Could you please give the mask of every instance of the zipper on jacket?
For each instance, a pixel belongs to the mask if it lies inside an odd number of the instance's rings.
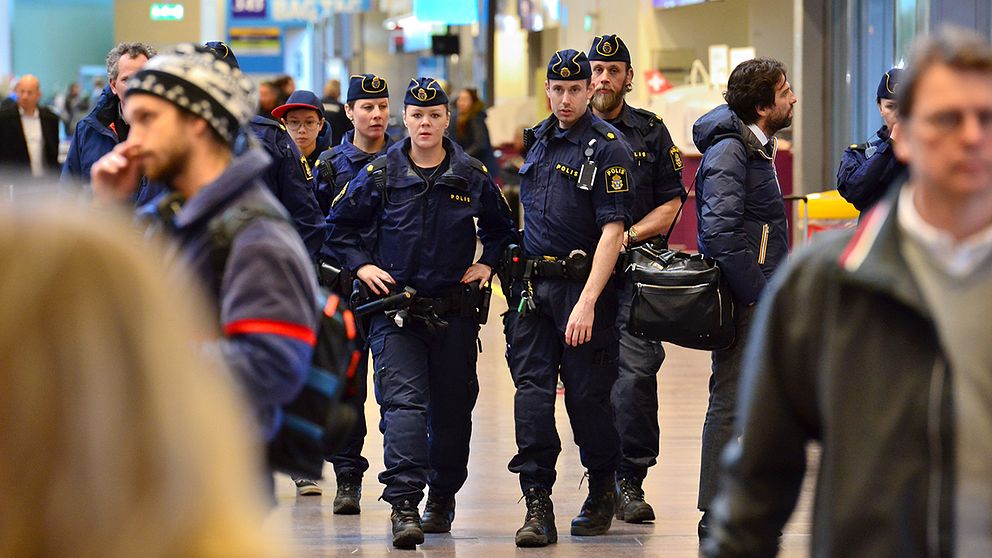
[[[929,494],[927,508],[927,537],[929,554],[934,557],[940,556],[940,507],[943,490],[943,451],[942,428],[942,401],[946,371],[946,367],[939,357],[935,360],[930,382],[928,413],[928,436],[931,456],[931,466],[929,472]]]
[[[758,265],[764,265],[766,259],[767,253],[767,246],[770,232],[770,228],[769,224],[762,224],[762,234],[759,248],[758,261]]]

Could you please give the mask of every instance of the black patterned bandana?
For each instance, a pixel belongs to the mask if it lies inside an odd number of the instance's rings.
[[[232,144],[240,128],[246,124],[255,113],[257,102],[257,93],[254,83],[238,69],[219,59],[207,48],[190,44],[176,46],[174,51],[162,53],[148,61],[129,81],[126,97],[135,94],[150,94],[161,98],[205,120],[227,143]]]

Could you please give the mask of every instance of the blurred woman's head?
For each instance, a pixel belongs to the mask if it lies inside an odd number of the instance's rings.
[[[249,432],[251,419],[227,370],[206,359],[195,341],[213,334],[190,301],[197,300],[161,263],[160,251],[141,242],[131,230],[106,214],[95,215],[78,207],[53,207],[0,209],[0,400],[0,556],[90,557],[267,556],[274,550],[259,532],[263,511],[259,457]]]

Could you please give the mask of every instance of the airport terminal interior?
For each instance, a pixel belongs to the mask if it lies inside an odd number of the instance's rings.
[[[349,86],[379,80],[389,83],[390,116],[384,127],[394,140],[406,138],[402,107],[417,97],[416,79],[431,77],[445,90],[453,111],[464,89],[476,91],[489,141],[489,173],[509,204],[516,228],[523,227],[521,183],[526,181],[524,131],[553,114],[545,86],[556,52],[571,48],[587,53],[598,36],[618,35],[629,52],[632,83],[624,102],[652,113],[666,125],[676,150],[667,154],[689,193],[667,247],[694,253],[698,250],[696,192],[689,191],[704,156],[693,142],[693,124],[723,102],[730,74],[740,63],[759,57],[781,60],[796,101],[790,125],[776,133],[778,149],[769,156],[788,216],[788,249],[796,250],[816,242],[819,235],[858,226],[860,212],[838,194],[837,171],[846,149],[869,140],[883,124],[878,107],[879,77],[905,65],[912,41],[950,22],[992,39],[992,7],[988,0],[175,0],[0,0],[0,98],[16,97],[18,82],[25,74],[37,78],[43,105],[59,116],[59,169],[71,152],[75,127],[95,106],[108,83],[107,53],[121,42],[142,42],[162,52],[177,44],[222,41],[255,87],[281,87],[274,105],[292,104],[301,89],[312,93],[327,121],[350,100]],[[390,530],[391,504],[381,499],[385,455],[372,375],[367,378],[368,398],[363,410],[369,428],[362,454],[371,464],[361,481],[361,514],[334,514],[335,476],[331,463],[325,463],[319,493],[307,495],[285,473],[274,473],[274,502],[260,530],[291,547],[290,556],[571,557],[700,556],[700,511],[697,506],[703,426],[709,400],[711,352],[664,343],[665,358],[657,375],[661,451],[643,482],[644,497],[654,508],[654,520],[633,524],[616,519],[602,536],[571,536],[568,522],[580,511],[590,487],[564,402],[566,388],[559,382],[554,413],[562,448],[552,495],[559,534],[558,543],[538,548],[519,548],[513,537],[528,510],[516,475],[507,468],[517,449],[514,418],[515,387],[508,364],[504,317],[516,307],[496,280],[486,323],[480,329],[477,369],[479,394],[472,416],[467,480],[456,496],[456,514],[449,533],[429,534],[412,550],[395,548]],[[779,557],[810,557],[819,446],[809,445],[810,464],[799,501],[781,535]],[[0,197],[6,203],[42,199],[42,190],[63,200],[89,196],[89,186],[59,184],[58,170],[37,171],[38,183],[0,178]],[[416,173],[434,168],[417,163]]]

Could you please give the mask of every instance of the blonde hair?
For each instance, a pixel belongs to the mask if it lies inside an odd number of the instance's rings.
[[[211,331],[190,304],[197,299],[165,270],[160,250],[142,243],[134,232],[107,215],[95,215],[77,207],[39,208],[0,208],[0,404],[0,557],[245,557],[282,555],[261,532],[264,516],[259,449],[252,444],[251,417],[226,369],[207,359],[195,340]]]

